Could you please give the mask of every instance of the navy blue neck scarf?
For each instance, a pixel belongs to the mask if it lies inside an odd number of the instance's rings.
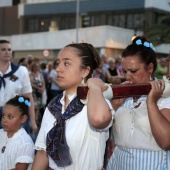
[[[69,148],[66,141],[65,132],[65,121],[76,115],[78,113],[83,109],[84,104],[76,97],[72,100],[66,109],[63,115],[61,112],[62,110],[62,104],[60,103],[61,97],[62,99],[63,94],[60,94],[52,100],[47,106],[50,112],[54,115],[57,120],[56,125],[49,131],[47,135],[46,142],[47,147],[46,150],[49,156],[54,160],[58,167],[64,167],[70,165],[71,165],[72,161],[69,151]]]
[[[9,73],[5,74],[2,76],[0,76],[0,90],[3,84],[4,88],[6,85],[5,78],[8,77],[12,76],[19,67],[19,66],[12,63],[11,64],[11,69],[12,69]]]

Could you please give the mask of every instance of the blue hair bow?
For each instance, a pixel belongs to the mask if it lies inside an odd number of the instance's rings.
[[[142,44],[142,42],[139,38],[136,42],[136,45],[141,45],[146,46],[144,47],[151,48],[154,52],[155,50],[155,49],[152,43],[146,42],[146,41]]]
[[[26,106],[27,105],[29,108],[31,105],[31,104],[27,99],[26,101],[23,97],[19,97],[18,100],[21,104],[22,103],[24,102]]]

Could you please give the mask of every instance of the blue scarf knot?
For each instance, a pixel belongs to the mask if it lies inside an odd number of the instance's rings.
[[[57,165],[59,167],[64,167],[70,165],[71,165],[72,161],[71,156],[69,152],[69,148],[66,141],[65,132],[66,131],[65,126],[65,122],[68,118],[69,119],[77,114],[83,109],[84,105],[80,100],[76,97],[72,100],[66,109],[63,115],[61,112],[62,110],[62,104],[60,103],[61,97],[62,99],[63,94],[60,94],[52,100],[47,106],[52,115],[54,115],[57,120],[55,126],[49,131],[47,135],[46,142],[47,147],[46,150],[48,154],[54,161]]]

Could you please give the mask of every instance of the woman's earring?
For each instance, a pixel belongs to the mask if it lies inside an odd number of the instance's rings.
[[[81,82],[81,86],[86,86],[85,82],[85,78],[83,77]]]
[[[153,80],[151,74],[150,76],[150,80]]]

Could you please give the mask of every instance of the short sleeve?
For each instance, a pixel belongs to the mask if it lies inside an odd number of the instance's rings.
[[[158,106],[160,110],[165,108],[170,109],[170,97],[166,97],[168,98],[161,98],[158,102]]]
[[[20,67],[21,71],[20,69],[21,82],[22,86],[21,93],[24,94],[28,93],[32,93],[32,88],[29,75],[27,68],[23,66],[20,66],[21,68]]]
[[[106,130],[110,128],[113,124],[113,120],[114,118],[115,112],[109,100],[107,99],[105,99],[110,109],[112,116],[112,118],[109,124],[106,128],[105,128],[101,130]]]
[[[33,163],[34,157],[34,147],[32,143],[29,143],[25,144],[25,143],[21,146],[20,146],[17,152],[17,158],[15,163],[17,164],[18,163],[29,163],[27,164]]]
[[[56,120],[54,116],[49,112],[48,108],[46,108],[44,114],[42,121],[40,130],[37,137],[35,144],[35,149],[38,150],[42,150],[46,151],[46,138],[47,134],[53,127]]]

